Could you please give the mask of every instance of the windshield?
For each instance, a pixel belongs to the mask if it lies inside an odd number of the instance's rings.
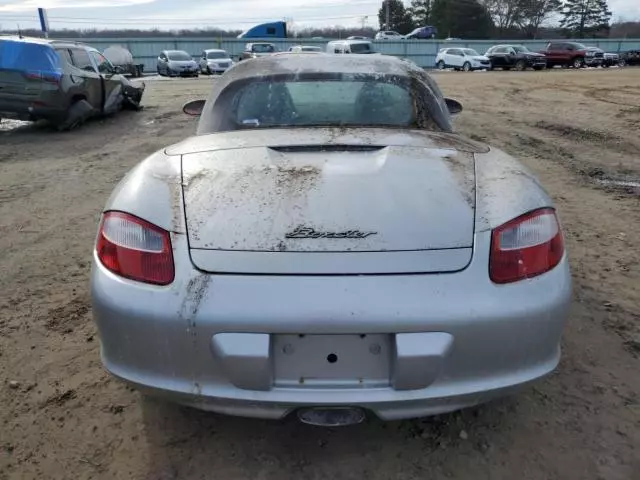
[[[513,49],[518,53],[525,53],[530,51],[525,47],[523,46],[514,46]]]
[[[370,44],[368,43],[355,43],[350,45],[350,49],[352,53],[373,53],[373,49],[372,49]]]
[[[479,56],[478,52],[473,49],[462,49],[462,50],[466,56]]]
[[[168,56],[169,60],[178,61],[188,61],[192,60],[192,57],[188,53],[180,51],[175,51],[177,52],[168,52]]]
[[[257,81],[249,82],[234,90],[230,104],[232,112],[224,117],[233,119],[227,129],[233,130],[249,128],[331,126],[380,126],[405,127],[413,124],[415,120],[412,96],[409,90],[408,81],[398,81],[395,76],[390,78],[345,74],[329,79],[316,79],[302,80],[296,79]],[[217,110],[222,111],[224,106]]]
[[[270,53],[275,51],[275,47],[273,45],[269,44],[254,44],[252,48],[252,51],[256,53]]]
[[[53,71],[57,69],[59,65],[59,58],[57,53],[47,45],[7,40],[0,40],[0,69]]]
[[[207,55],[207,59],[228,59],[229,57],[228,53],[224,52],[208,52]]]
[[[576,49],[580,50],[584,50],[588,48],[583,44],[579,43],[578,43],[574,43],[572,44]]]

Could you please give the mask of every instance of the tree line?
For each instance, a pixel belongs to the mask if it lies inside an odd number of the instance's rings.
[[[401,0],[383,0],[378,17],[380,25],[385,29],[405,34],[420,26],[435,26],[440,37],[478,38],[544,38],[549,30],[568,38],[603,37],[610,37],[611,29],[610,20],[612,15],[606,0],[412,0],[408,9]],[[544,26],[553,17],[561,18],[557,27]]]

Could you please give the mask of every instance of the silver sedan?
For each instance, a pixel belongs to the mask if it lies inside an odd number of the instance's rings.
[[[184,112],[200,116],[197,134],[142,161],[118,185],[104,208],[95,245],[91,283],[94,317],[100,332],[102,362],[109,372],[145,392],[164,396],[186,405],[227,414],[279,419],[293,412],[305,423],[340,426],[359,422],[368,414],[387,420],[433,415],[472,406],[513,392],[554,370],[560,358],[560,340],[571,297],[571,280],[561,227],[551,200],[534,176],[510,155],[452,132],[451,117],[463,108],[457,101],[445,98],[429,75],[411,63],[387,56],[350,56],[283,54],[240,63],[214,83],[208,99],[187,103]]]

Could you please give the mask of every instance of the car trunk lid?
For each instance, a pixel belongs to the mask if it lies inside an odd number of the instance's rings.
[[[207,271],[246,273],[315,274],[351,274],[450,271],[463,269],[471,259],[475,208],[475,183],[473,154],[448,148],[387,145],[311,145],[278,145],[205,151],[183,155],[183,188],[187,228],[193,261],[197,267]]]

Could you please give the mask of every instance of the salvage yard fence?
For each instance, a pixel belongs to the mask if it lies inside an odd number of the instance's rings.
[[[227,50],[233,58],[237,58],[242,52],[246,43],[263,41],[255,39],[167,37],[157,38],[93,38],[73,39],[93,46],[101,51],[112,45],[119,45],[128,49],[133,55],[135,63],[144,64],[145,72],[156,71],[156,59],[162,50],[183,50],[198,58],[203,50],[215,48]],[[482,54],[493,45],[502,43],[521,44],[534,51],[544,49],[549,40],[519,40],[514,41],[482,40],[441,41],[435,40],[404,40],[396,41],[373,41],[376,52],[408,59],[425,68],[434,68],[437,52],[444,47],[472,48]],[[595,46],[612,53],[619,53],[631,50],[640,50],[640,39],[585,39],[577,41],[589,46]],[[291,38],[263,40],[274,44],[279,51],[286,51],[291,46],[300,44],[318,46],[324,49],[329,39],[296,39]]]

